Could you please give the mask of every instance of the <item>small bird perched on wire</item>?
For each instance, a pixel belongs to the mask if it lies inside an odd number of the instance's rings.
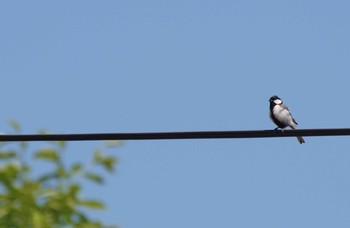
[[[269,114],[272,121],[278,126],[275,130],[279,129],[280,127],[283,131],[286,127],[290,126],[289,127],[294,130],[298,124],[297,123],[290,112],[288,108],[279,97],[275,95],[276,96],[272,96],[269,100],[270,104],[270,110]],[[297,138],[300,144],[305,143],[305,141],[302,136],[297,136]]]

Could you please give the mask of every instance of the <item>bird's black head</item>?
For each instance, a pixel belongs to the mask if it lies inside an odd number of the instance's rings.
[[[272,102],[278,99],[281,100],[278,96],[275,95],[273,96],[269,99],[269,102]]]
[[[279,97],[275,95],[276,96],[272,96],[269,100],[270,104],[270,108],[274,107],[276,105],[280,105],[284,102]]]

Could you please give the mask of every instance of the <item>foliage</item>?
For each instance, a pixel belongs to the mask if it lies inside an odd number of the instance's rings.
[[[15,228],[26,227],[44,228],[49,227],[80,227],[84,228],[111,227],[89,218],[83,211],[95,209],[105,209],[105,205],[101,202],[97,200],[86,199],[81,197],[82,187],[82,181],[87,180],[97,184],[102,184],[104,179],[101,175],[94,171],[96,166],[100,166],[109,173],[113,173],[117,162],[116,157],[107,155],[99,149],[96,150],[92,159],[91,166],[78,162],[69,166],[64,163],[62,155],[66,148],[66,142],[52,142],[47,146],[37,149],[31,152],[33,160],[24,159],[31,149],[27,142],[11,143],[6,143],[0,142],[0,227],[11,227]],[[51,170],[35,177],[33,173],[33,164],[38,161],[50,164]],[[20,133],[20,125],[15,121],[11,121],[10,126],[16,133]],[[114,146],[119,145],[119,142],[108,142],[104,146]]]

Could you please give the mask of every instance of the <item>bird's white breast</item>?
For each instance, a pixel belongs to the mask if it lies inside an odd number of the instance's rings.
[[[293,119],[288,109],[283,108],[281,105],[275,105],[273,109],[273,113],[276,119],[280,122],[288,126],[294,125],[293,124]]]

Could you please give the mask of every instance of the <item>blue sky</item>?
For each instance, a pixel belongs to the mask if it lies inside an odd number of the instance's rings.
[[[348,1],[233,1],[181,0],[175,1],[133,0],[129,1],[61,1],[57,2],[37,1],[8,1],[0,3],[1,34],[0,39],[1,127],[6,129],[6,119],[15,118],[22,124],[24,133],[32,133],[43,128],[59,133],[240,130],[271,129],[275,127],[268,117],[268,98],[278,94],[289,106],[301,128],[326,128],[349,127],[350,108],[347,104],[349,95],[350,19]],[[200,140],[150,141],[128,141],[114,151],[120,160],[117,173],[109,178],[103,187],[85,188],[84,195],[101,199],[107,203],[109,210],[90,214],[108,223],[119,224],[122,228],[229,227],[350,227],[350,158],[348,137],[305,137],[306,143],[300,146],[295,138]],[[75,142],[69,144],[67,161],[82,160],[99,142]]]

